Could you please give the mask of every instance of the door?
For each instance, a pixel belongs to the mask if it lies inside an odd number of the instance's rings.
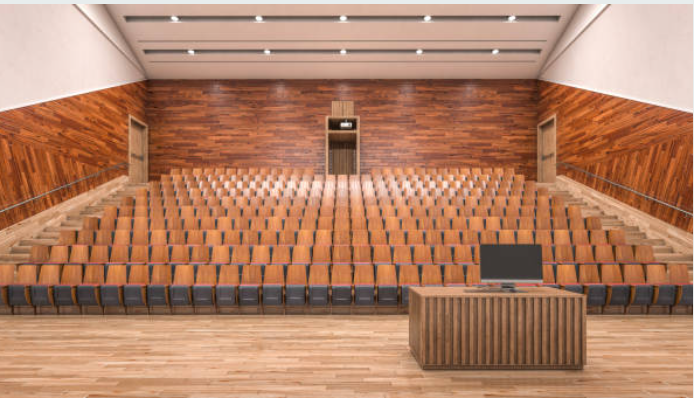
[[[144,183],[148,182],[148,126],[131,115],[129,117],[129,172],[130,182],[137,183]]]
[[[537,143],[537,152],[538,156],[537,161],[538,168],[537,177],[537,182],[554,183],[556,176],[556,114],[548,119],[539,124],[537,128],[538,139]]]

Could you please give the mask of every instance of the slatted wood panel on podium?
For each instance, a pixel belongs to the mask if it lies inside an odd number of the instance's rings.
[[[540,81],[539,120],[543,120],[553,114],[557,115],[557,139],[558,161],[571,164],[686,210],[692,211],[692,113],[680,111],[552,83]],[[672,209],[568,168],[559,166],[557,172],[613,197],[680,228],[692,231],[692,219]]]
[[[145,121],[144,108],[146,91],[144,81],[7,111],[0,113],[0,208],[4,208],[113,165],[127,161],[128,153],[128,113]],[[13,224],[121,175],[127,175],[127,168],[104,173],[96,177],[4,213],[0,214],[0,229]]]
[[[581,369],[585,363],[586,353],[586,311],[584,295],[551,288],[521,288],[522,293],[489,293],[477,288],[432,288],[412,287],[410,291],[410,348],[415,358],[423,369]]]
[[[536,164],[537,85],[535,80],[465,80],[409,81],[387,80],[359,81],[304,80],[300,81],[154,81],[148,82],[148,121],[150,132],[150,178],[168,172],[171,167],[189,167],[211,165],[312,167],[318,173],[324,173],[325,152],[324,133],[325,115],[331,114],[331,105],[334,100],[354,101],[354,114],[361,116],[361,170],[368,173],[373,167],[412,165],[444,166],[449,165],[501,165],[512,167],[534,179]]]

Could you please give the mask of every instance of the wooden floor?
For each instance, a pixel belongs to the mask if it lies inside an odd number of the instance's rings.
[[[198,316],[58,317],[0,317],[0,397],[196,397],[348,397],[356,396],[373,397],[447,397],[452,396],[481,397],[692,397],[692,316],[590,316],[588,322],[588,363],[584,371],[421,371],[408,351],[408,317],[402,316]]]

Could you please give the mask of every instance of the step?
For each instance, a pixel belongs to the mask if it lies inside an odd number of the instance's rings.
[[[29,255],[31,252],[31,246],[23,246],[15,245],[17,246],[12,246],[10,249],[10,253],[17,254],[21,253]]]
[[[687,254],[678,253],[672,252],[674,253],[659,253],[655,256],[659,261],[678,262],[692,262],[693,258],[691,254],[687,255]]]
[[[76,231],[81,230],[81,225],[80,223],[79,227],[69,226],[54,226],[48,227],[43,231],[45,232],[54,233],[58,233],[62,231]]]
[[[18,244],[13,247],[22,246],[29,247],[37,245],[45,246],[49,245],[53,245],[57,244],[57,239],[46,239],[36,238],[32,238],[30,239],[24,239],[20,240]]]
[[[49,232],[45,230],[36,235],[37,240],[38,239],[49,239],[58,240],[61,233],[57,232]]]
[[[0,254],[0,262],[7,262],[12,263],[21,262],[25,262],[29,260],[29,254],[23,253],[11,253],[7,254]]]
[[[662,239],[657,239],[641,238],[631,238],[630,240],[628,236],[628,240],[630,244],[635,245],[640,245],[661,246],[666,246],[666,242]]]

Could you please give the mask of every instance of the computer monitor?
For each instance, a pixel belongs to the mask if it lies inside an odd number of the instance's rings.
[[[484,283],[501,283],[505,285],[516,283],[542,283],[542,250],[540,245],[480,245],[480,263],[481,281]]]

